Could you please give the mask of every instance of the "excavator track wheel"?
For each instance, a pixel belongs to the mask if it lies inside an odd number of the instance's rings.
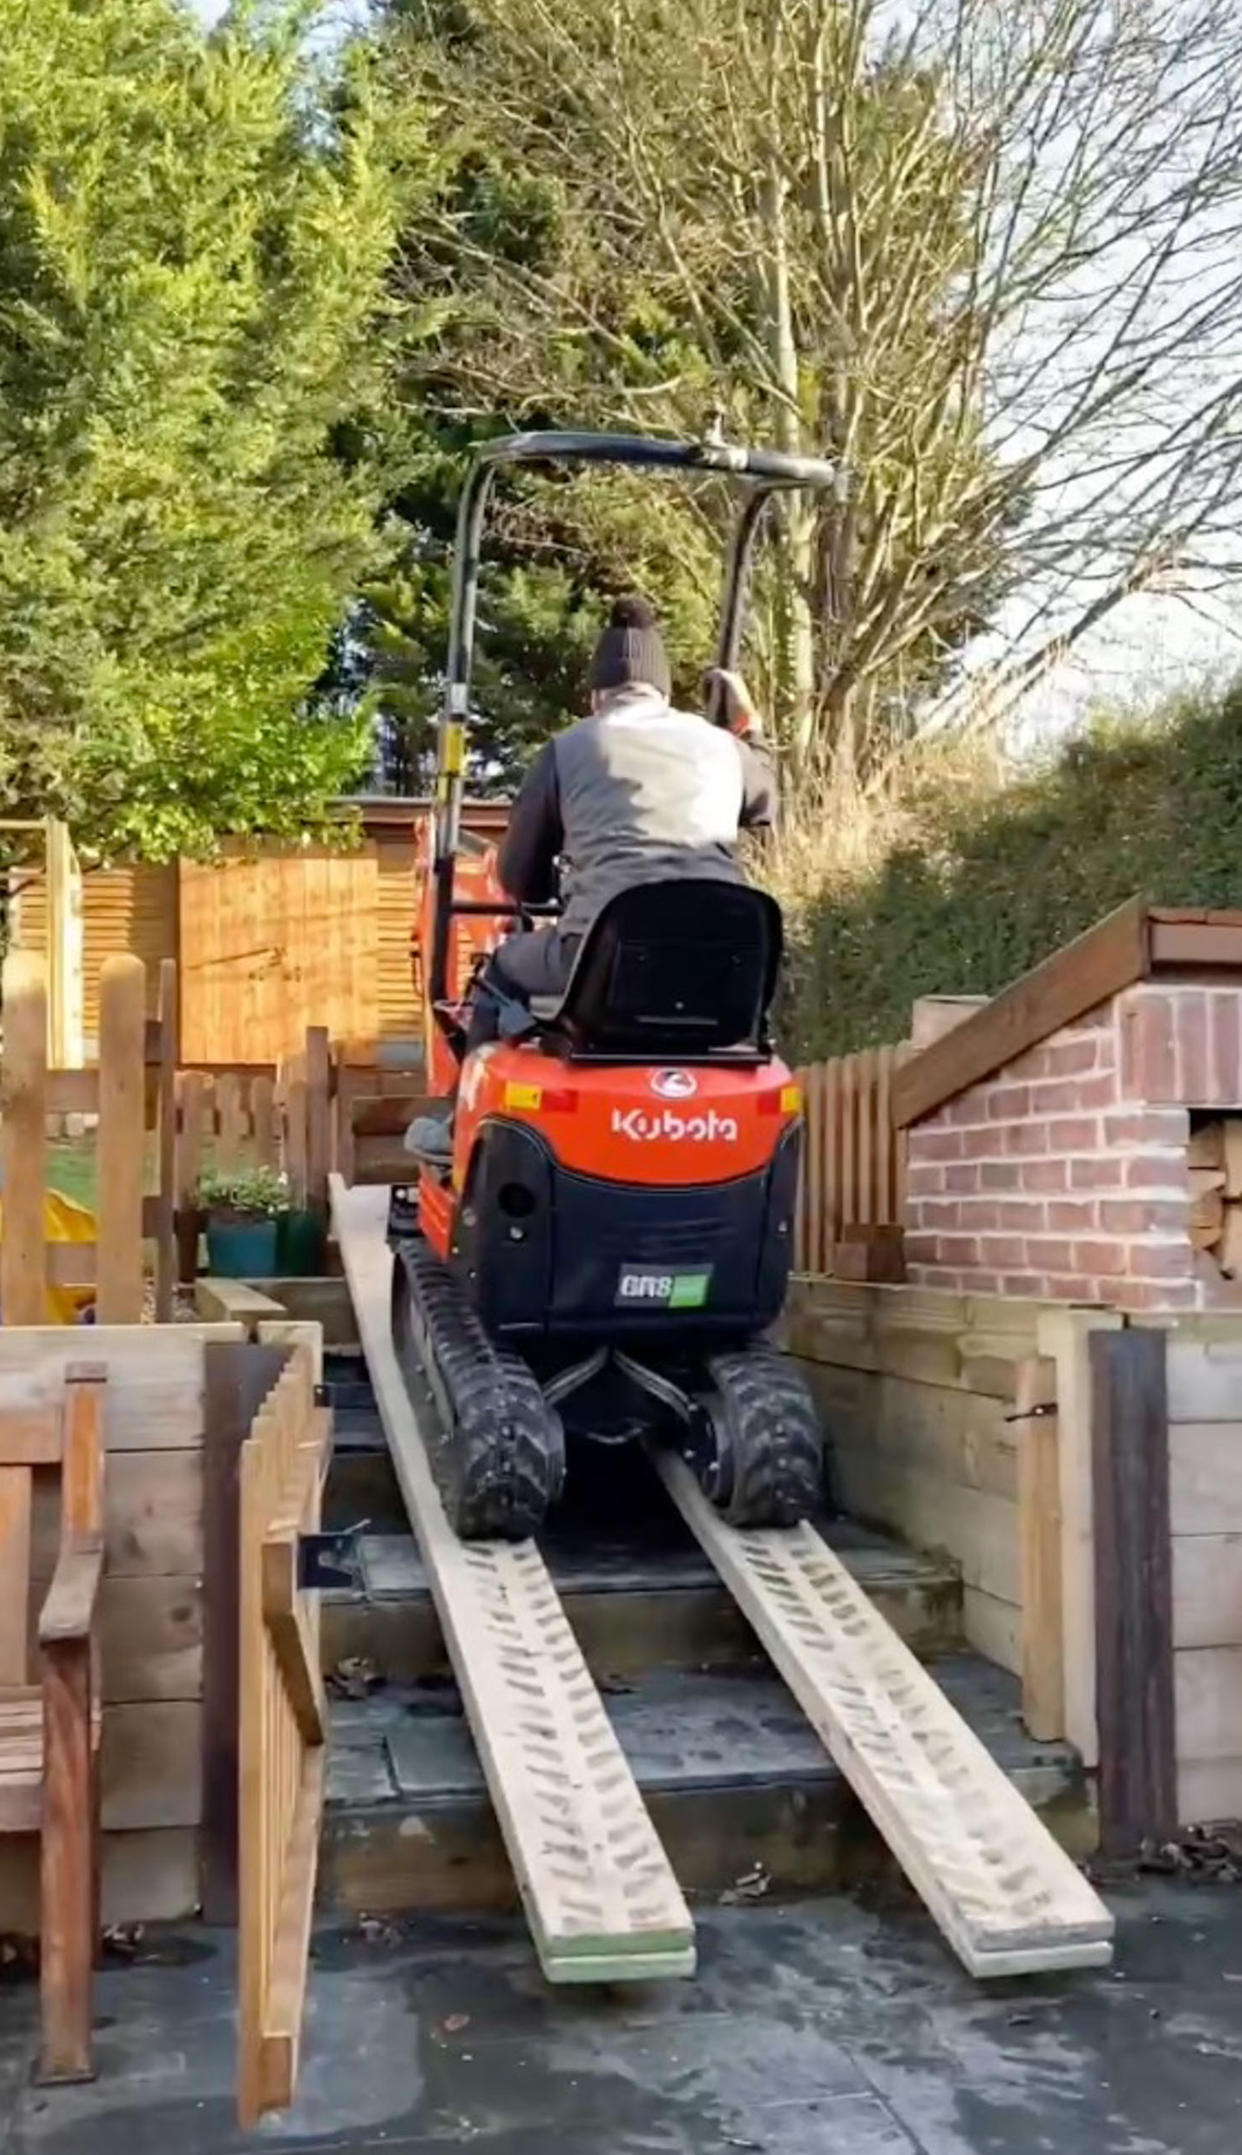
[[[391,1245],[411,1237],[417,1232],[418,1218],[417,1191],[415,1185],[398,1185],[391,1188],[387,1229],[387,1239]]]
[[[524,1361],[492,1343],[454,1275],[417,1236],[396,1244],[393,1286],[393,1335],[406,1383],[425,1386],[435,1399],[442,1423],[439,1443],[431,1448],[431,1461],[446,1516],[461,1540],[524,1539],[534,1534],[562,1490],[565,1469],[564,1426]]]
[[[690,1460],[705,1494],[730,1524],[741,1528],[790,1527],[822,1506],[825,1498],[823,1440],[817,1409],[801,1377],[776,1349],[760,1345],[712,1357],[707,1367],[713,1390],[704,1403],[716,1439],[712,1457],[702,1450]]]

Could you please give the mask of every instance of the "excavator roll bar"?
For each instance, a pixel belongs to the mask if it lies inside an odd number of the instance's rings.
[[[455,904],[453,895],[466,761],[466,740],[483,528],[488,500],[496,472],[503,466],[557,462],[717,474],[743,483],[744,492],[728,555],[715,659],[717,667],[732,668],[737,660],[753,548],[767,505],[774,494],[793,489],[834,487],[838,468],[821,459],[726,443],[722,438],[690,442],[635,435],[566,431],[537,431],[499,438],[479,448],[468,472],[459,505],[456,534],[449,652],[438,732],[437,800],[434,859],[435,911],[429,993],[438,1022],[450,1033],[454,1024],[446,1006],[451,919],[458,913],[514,914],[518,909]]]

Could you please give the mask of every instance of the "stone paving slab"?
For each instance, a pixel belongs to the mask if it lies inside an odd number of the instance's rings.
[[[36,2006],[31,1983],[0,1978],[0,2155],[378,2155],[551,2155],[899,2155],[1233,2155],[1242,2144],[1242,1892],[1158,1884],[1110,1897],[1119,1924],[1116,1968],[977,1988],[952,1962],[925,1916],[902,1895],[873,1908],[844,1898],[786,1906],[706,1911],[699,1918],[700,1974],[696,1982],[607,1993],[554,1992],[538,1977],[522,1927],[419,1920],[321,1934],[316,1942],[298,2109],[246,2136],[233,2127],[232,1939],[210,1932],[150,1935],[135,1965],[111,1965],[99,1981],[99,2080],[91,2087],[42,2092],[28,2086]]]

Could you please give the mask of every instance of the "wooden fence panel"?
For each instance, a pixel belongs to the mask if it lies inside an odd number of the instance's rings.
[[[892,1248],[901,1223],[905,1167],[905,1134],[892,1125],[893,1078],[909,1052],[904,1044],[864,1050],[803,1069],[799,1074],[805,1097],[805,1126],[796,1229],[796,1268],[802,1272],[831,1274],[837,1266],[839,1244],[864,1245],[872,1238]]]
[[[95,1288],[96,1315],[101,1323],[138,1323],[144,1315],[144,1237],[155,1240],[157,1276],[170,1301],[172,1214],[160,1195],[144,1197],[148,1116],[155,1127],[161,1164],[168,1148],[162,1131],[170,1113],[175,1044],[175,976],[170,962],[161,990],[161,1017],[147,1024],[145,968],[135,956],[117,956],[106,961],[100,979],[100,1060],[98,1070],[48,1069],[46,1054],[46,974],[42,956],[21,950],[10,954],[4,969],[4,1038],[0,1072],[0,1165],[3,1171],[3,1234],[0,1240],[0,1319],[7,1324],[44,1324],[64,1307],[48,1300],[48,1288]],[[46,1242],[47,1117],[60,1112],[96,1117],[96,1234],[94,1242]]]
[[[242,1446],[240,1481],[239,1972],[239,2116],[243,2126],[292,2100],[296,2079],[323,1795],[327,1710],[320,1668],[318,1606],[298,1582],[298,1535],[317,1528],[329,1447],[329,1416],[316,1405],[310,1354],[296,1349]]]
[[[327,853],[311,849],[290,858],[261,848],[249,856],[205,864],[182,862],[179,873],[184,1052],[188,1062],[271,1065],[300,1050],[308,1024],[324,1023],[334,1036],[370,1034],[377,1030],[378,870],[374,853]]]

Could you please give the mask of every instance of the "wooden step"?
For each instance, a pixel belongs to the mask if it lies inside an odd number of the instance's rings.
[[[391,1258],[385,1243],[387,1190],[349,1189],[332,1177],[332,1210],[358,1326],[386,1435],[443,1627],[451,1658],[544,1973],[552,1981],[614,1981],[689,1974],[695,1964],[692,1920],[544,1564],[533,1543],[462,1545],[447,1523],[429,1463],[425,1433],[399,1370],[390,1330]]]
[[[729,1665],[755,1658],[761,1652],[751,1627],[688,1532],[671,1533],[682,1525],[657,1484],[665,1530],[606,1533],[602,1526],[553,1530],[540,1539],[541,1552],[588,1665],[597,1677],[628,1676],[648,1669]],[[410,1682],[447,1673],[449,1663],[433,1598],[415,1542],[408,1533],[364,1535],[361,1544],[365,1589],[359,1594],[324,1597],[321,1636],[325,1672],[361,1656],[389,1681]],[[822,1531],[895,1630],[921,1659],[953,1650],[960,1642],[961,1585],[953,1563],[919,1556],[848,1521],[833,1521]]]
[[[806,1523],[792,1530],[738,1531],[727,1525],[705,1498],[683,1462],[665,1453],[659,1467],[668,1489],[816,1731],[846,1775],[946,1936],[973,1976],[1001,1976],[1108,1963],[1112,1953],[1113,1919],[1097,1894],[1059,1848],[929,1672],[915,1660],[821,1537]]]
[[[642,1452],[584,1445],[572,1455],[567,1497],[540,1539],[540,1549],[590,1668],[598,1675],[623,1675],[649,1667],[729,1664],[756,1654],[755,1635],[679,1515]],[[365,1593],[324,1599],[322,1632],[325,1670],[362,1655],[390,1680],[411,1682],[446,1671],[447,1657],[429,1585],[409,1528],[365,1364],[338,1353],[324,1357],[335,1410],[335,1450],[325,1498],[325,1518],[333,1527],[369,1523],[363,1542]],[[922,1659],[962,1645],[960,1577],[951,1559],[925,1556],[848,1520],[824,1520],[821,1529],[890,1623]]]
[[[837,1768],[785,1687],[767,1667],[708,1673],[659,1671],[604,1692],[608,1715],[684,1891],[699,1896],[773,1897],[841,1887],[889,1870],[886,1852]],[[516,1888],[475,1748],[453,1686],[384,1686],[365,1701],[336,1702],[321,1864],[321,1904],[328,1910],[381,1914],[413,1909],[476,1912],[513,1908]],[[1069,1746],[1033,1743],[1021,1729],[1016,1682],[975,1655],[959,1654],[935,1663],[936,1680],[1022,1795],[1072,1847],[1089,1845],[1095,1831],[1081,1769]]]

